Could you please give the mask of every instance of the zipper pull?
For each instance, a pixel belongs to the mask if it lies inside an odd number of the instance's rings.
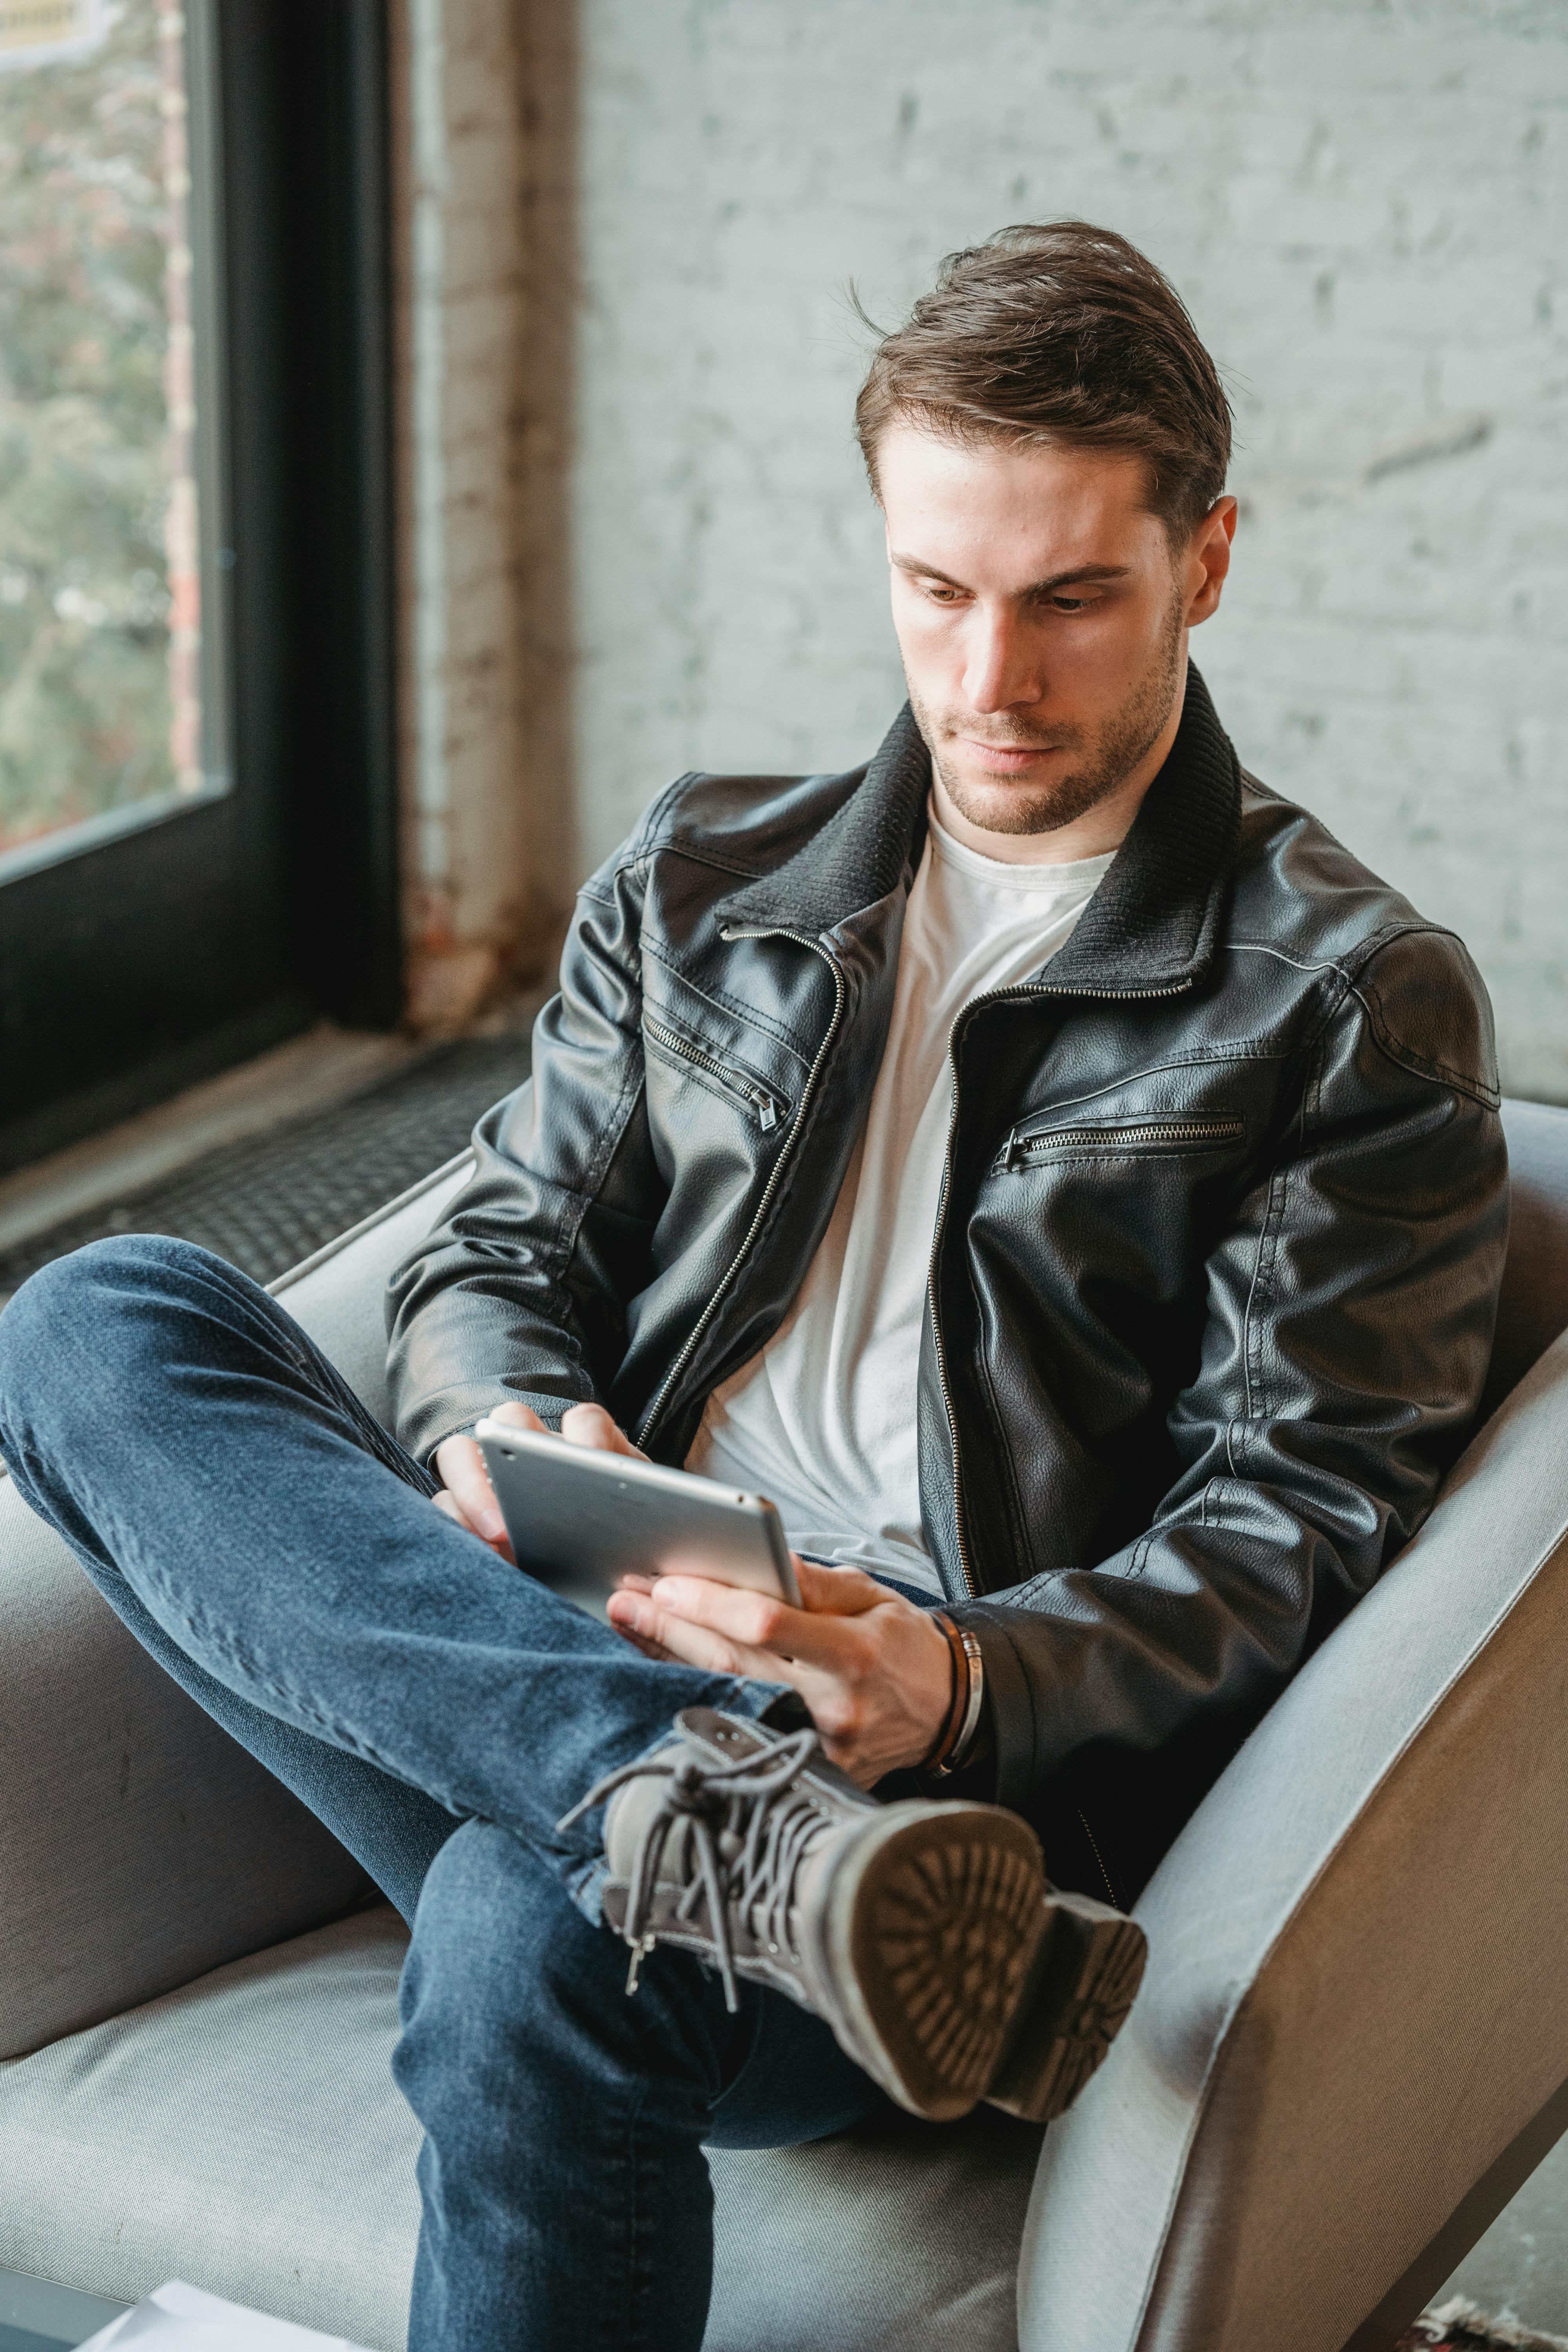
[[[758,1099],[757,1106],[759,1123],[762,1131],[765,1133],[773,1130],[778,1123],[778,1110],[775,1099],[769,1095],[761,1095]]]

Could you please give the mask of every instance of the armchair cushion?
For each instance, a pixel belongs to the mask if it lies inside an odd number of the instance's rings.
[[[414,2169],[420,2135],[388,2072],[405,1933],[391,1909],[378,1906],[245,1960],[0,2069],[0,2138],[6,2188],[0,2204],[0,2264],[129,2303],[171,2274],[382,2352],[401,2352],[418,2217]],[[1040,2134],[988,2112],[956,2128],[898,2124],[790,2151],[714,2152],[719,2253],[708,2352],[1015,2352],[1016,2253]]]
[[[86,1579],[67,1547],[26,1508],[8,1479],[0,1479],[0,2058],[25,2052],[337,1915],[370,1890],[363,1871],[309,1811],[208,1718],[142,1650]],[[462,1180],[467,1159],[453,1162],[273,1286],[375,1409],[384,1408],[384,1344],[380,1297],[387,1273]]]
[[[342,1910],[369,1885],[358,1865],[288,1791],[186,1697],[120,1623],[60,1539],[27,1510],[9,1479],[0,1480],[0,2058],[12,2057]]]

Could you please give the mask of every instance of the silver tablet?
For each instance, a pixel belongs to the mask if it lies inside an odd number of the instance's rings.
[[[605,1616],[605,1605],[625,1574],[690,1574],[763,1591],[800,1607],[800,1596],[780,1517],[770,1501],[696,1475],[622,1454],[572,1444],[555,1435],[521,1430],[486,1419],[475,1430],[519,1565],[596,1616]]]

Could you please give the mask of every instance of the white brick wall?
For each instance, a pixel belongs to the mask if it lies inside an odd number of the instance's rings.
[[[1568,7],[1555,0],[583,0],[578,190],[584,285],[572,512],[579,666],[574,710],[584,857],[601,855],[668,776],[689,765],[781,769],[846,764],[869,751],[901,698],[875,522],[847,432],[865,342],[839,293],[853,275],[875,316],[898,314],[944,251],[1009,220],[1080,214],[1127,232],[1173,274],[1229,380],[1238,410],[1244,528],[1226,610],[1195,644],[1246,761],[1314,807],[1364,856],[1471,942],[1492,987],[1512,1087],[1568,1099],[1568,680],[1562,657],[1568,593],[1568,290],[1559,281],[1568,198]]]
[[[394,11],[395,273],[398,349],[397,422],[402,557],[401,756],[410,1018],[422,1029],[460,1025],[509,970],[531,909],[532,807],[520,783],[522,719],[518,648],[522,633],[518,558],[516,390],[522,325],[524,155],[519,49],[510,0],[404,0]]]

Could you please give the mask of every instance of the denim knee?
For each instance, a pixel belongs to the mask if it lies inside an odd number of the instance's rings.
[[[159,1296],[174,1305],[224,1264],[194,1244],[164,1235],[130,1235],[101,1239],[49,1263],[29,1276],[0,1314],[0,1454],[8,1431],[16,1443],[42,1410],[58,1399],[86,1404],[95,1412],[106,1388],[122,1391],[125,1353],[144,1345],[145,1336],[122,1311],[128,1301]]]
[[[31,1344],[58,1345],[117,1300],[154,1288],[177,1297],[197,1274],[223,1267],[225,1264],[195,1243],[153,1234],[106,1237],[88,1244],[43,1265],[21,1286],[0,1315],[0,1328],[7,1350]]]
[[[702,2111],[721,2087],[705,2014],[714,1997],[690,1957],[671,1951],[650,1956],[644,1990],[633,2002],[626,1998],[627,1953],[620,1939],[585,1918],[546,1855],[494,1822],[470,1818],[443,1846],[424,1883],[402,1990],[403,2037],[393,2071],[428,2126],[427,2104],[443,2105],[446,2090],[475,2066],[523,2066],[539,2081],[564,2065],[582,2088],[649,2070],[681,2076]]]
[[[405,2026],[416,2011],[439,2011],[475,2023],[487,2018],[499,2021],[515,2004],[520,1988],[529,1987],[528,2006],[548,2005],[552,1979],[562,1969],[568,1979],[582,1970],[579,1934],[593,1964],[604,1935],[584,1918],[547,1860],[511,1832],[490,1822],[471,1818],[448,1840],[435,1862],[423,1889],[402,1996]]]

